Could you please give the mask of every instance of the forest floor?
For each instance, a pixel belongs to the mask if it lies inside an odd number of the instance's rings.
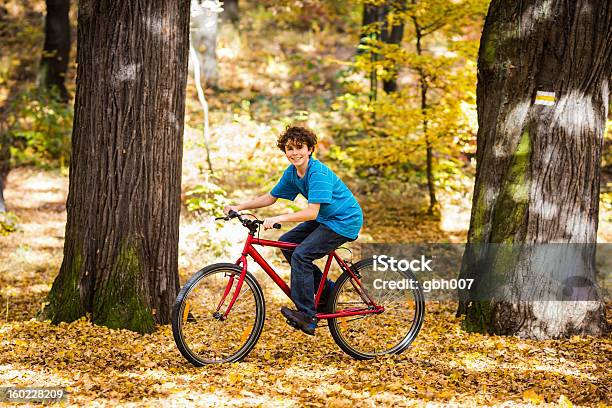
[[[174,344],[170,326],[161,326],[154,334],[144,335],[94,325],[84,319],[68,324],[55,325],[35,319],[61,263],[66,214],[64,205],[68,188],[68,178],[60,172],[23,168],[12,171],[6,193],[7,200],[21,221],[19,231],[0,239],[2,258],[0,271],[0,386],[63,386],[70,393],[66,405],[184,406],[213,404],[231,406],[375,406],[380,405],[427,406],[523,406],[537,404],[544,406],[605,406],[609,402],[612,366],[611,340],[585,337],[539,342],[514,338],[465,333],[454,316],[455,304],[427,302],[426,320],[418,337],[411,347],[401,355],[363,362],[353,360],[337,347],[326,328],[320,328],[314,338],[296,332],[285,323],[278,310],[284,303],[282,293],[259,273],[255,273],[263,285],[267,303],[267,314],[263,333],[255,349],[242,363],[194,368],[182,357]],[[187,237],[207,228],[208,219],[187,214],[181,218],[181,282],[211,256],[210,251],[198,249]],[[402,232],[421,229],[429,233],[415,235],[427,241],[449,240],[434,222],[404,215],[402,219],[412,227],[397,226],[379,230],[375,225],[365,229],[364,239],[389,237],[389,228]],[[229,225],[216,230],[231,237],[233,250],[240,250],[234,228]],[[272,253],[267,253],[279,268],[287,270]],[[409,214],[415,210],[397,206],[398,213]]]

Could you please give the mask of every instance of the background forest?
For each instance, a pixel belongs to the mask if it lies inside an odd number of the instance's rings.
[[[275,146],[276,136],[290,123],[306,124],[320,136],[316,156],[334,170],[351,188],[364,209],[365,221],[359,242],[466,242],[474,182],[477,131],[476,96],[477,56],[489,0],[414,0],[406,2],[380,1],[240,0],[236,14],[222,16],[217,32],[216,59],[218,76],[203,84],[209,111],[207,128],[191,69],[187,89],[182,170],[179,269],[181,283],[202,266],[220,259],[236,259],[243,237],[241,226],[213,222],[224,206],[270,190],[288,163]],[[455,304],[436,302],[427,303],[427,319],[418,340],[404,354],[368,362],[355,362],[337,350],[327,332],[313,341],[293,334],[275,312],[284,300],[270,283],[263,289],[272,305],[260,343],[245,363],[197,369],[187,365],[176,350],[168,325],[146,335],[94,325],[84,319],[56,326],[36,319],[62,263],[76,74],[77,5],[72,4],[70,15],[72,42],[66,78],[66,93],[41,86],[46,2],[38,0],[6,0],[0,4],[0,172],[9,173],[3,196],[7,211],[0,214],[0,386],[54,385],[68,387],[71,403],[151,403],[254,405],[272,402],[277,405],[330,404],[337,406],[383,404],[413,405],[459,403],[471,405],[509,404],[604,405],[610,402],[610,340],[574,336],[569,339],[538,341],[462,332]],[[612,243],[612,120],[608,119],[602,163],[598,242]],[[258,218],[304,207],[306,201],[297,199],[257,212]],[[265,252],[281,268],[281,253]],[[272,231],[265,236],[277,238],[281,232]]]

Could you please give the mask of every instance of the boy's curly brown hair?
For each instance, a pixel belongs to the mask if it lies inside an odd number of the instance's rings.
[[[305,127],[299,126],[294,126],[290,125],[279,135],[277,142],[277,146],[281,151],[285,152],[287,143],[291,141],[298,145],[307,145],[308,148],[313,150],[317,143],[317,138],[313,131]]]

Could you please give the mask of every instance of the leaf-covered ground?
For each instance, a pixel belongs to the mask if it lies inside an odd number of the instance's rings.
[[[454,315],[454,305],[428,302],[425,324],[418,338],[404,354],[365,362],[354,361],[338,348],[325,327],[319,329],[314,339],[290,329],[277,311],[284,304],[281,293],[258,274],[264,284],[267,303],[267,316],[263,334],[253,352],[241,363],[199,368],[192,367],[176,350],[169,325],[160,328],[152,335],[143,335],[96,326],[84,320],[57,326],[34,320],[60,264],[65,214],[63,204],[67,190],[67,178],[58,173],[19,168],[11,174],[7,197],[21,221],[21,231],[0,239],[2,262],[0,266],[0,386],[63,386],[70,394],[67,404],[80,405],[100,404],[134,406],[246,405],[299,406],[366,406],[387,405],[410,406],[484,405],[517,406],[533,404],[604,406],[610,402],[612,344],[609,339],[579,338],[541,342],[464,333]],[[181,260],[182,281],[193,271],[198,256],[188,256],[189,246],[183,241]],[[193,228],[197,220],[183,217],[182,232]]]

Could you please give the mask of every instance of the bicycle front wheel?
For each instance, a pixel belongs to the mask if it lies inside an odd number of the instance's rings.
[[[226,318],[224,314],[234,295],[242,269],[235,264],[223,263],[211,265],[199,271],[182,288],[173,307],[172,322],[173,336],[179,350],[186,359],[196,366],[208,364],[240,361],[252,350],[260,336],[264,324],[265,306],[262,290],[255,278],[247,272],[238,296]]]
[[[377,314],[369,314],[329,319],[329,327],[332,337],[342,350],[354,358],[360,360],[371,359],[381,355],[401,353],[414,341],[423,323],[425,306],[423,293],[414,275],[408,271],[390,271],[382,273],[374,271],[372,259],[367,259],[354,264],[354,268],[360,277],[361,287],[346,271],[341,275],[334,287],[329,304],[331,314],[350,309],[366,309],[370,306],[365,301],[357,288],[365,290],[378,306],[384,306],[384,312]],[[402,281],[414,281],[413,287],[401,290],[389,289],[388,285],[382,286],[383,281]]]

